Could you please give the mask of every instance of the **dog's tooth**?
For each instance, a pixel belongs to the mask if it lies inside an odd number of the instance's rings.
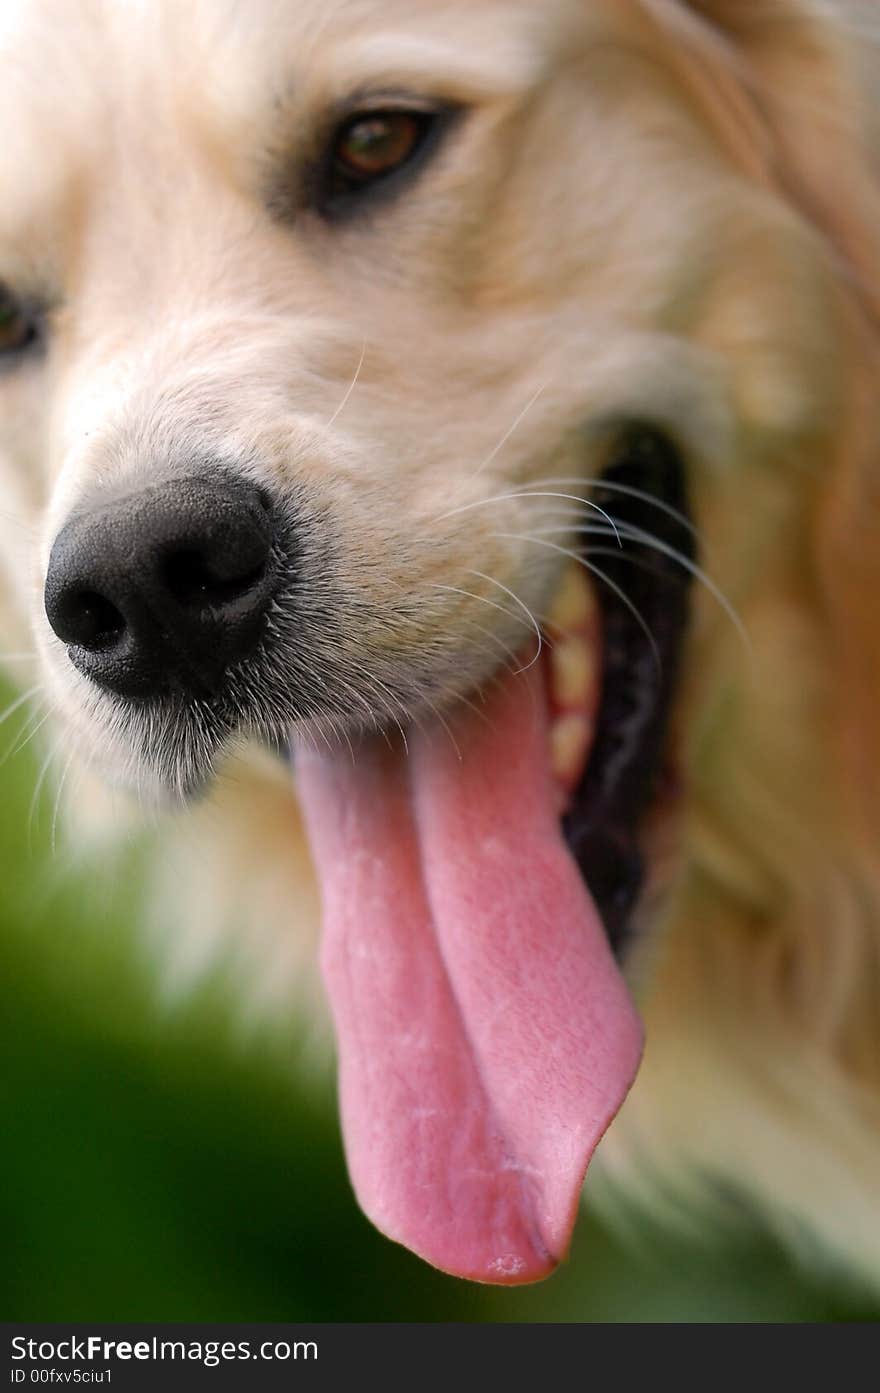
[[[556,642],[552,650],[550,660],[550,678],[553,700],[559,709],[582,708],[588,703],[596,672],[596,662],[592,649],[583,638],[574,636]]]
[[[582,769],[592,730],[591,723],[587,716],[580,712],[570,712],[557,718],[553,723],[550,732],[550,764],[553,777],[566,788],[573,787]]]
[[[582,567],[574,563],[566,567],[559,586],[552,601],[547,621],[548,627],[562,632],[584,630],[593,620],[596,613],[596,598],[587,576]]]

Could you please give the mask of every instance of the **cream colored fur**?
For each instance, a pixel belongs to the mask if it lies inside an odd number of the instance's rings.
[[[685,790],[665,870],[631,967],[649,1029],[646,1058],[634,1090],[601,1150],[603,1169],[656,1207],[693,1215],[696,1203],[741,1191],[793,1245],[880,1284],[880,554],[880,354],[880,127],[870,99],[880,90],[880,23],[870,3],[798,0],[230,0],[11,0],[0,15],[0,280],[44,292],[56,303],[48,358],[0,375],[0,538],[7,649],[31,649],[56,748],[79,824],[116,827],[127,786],[153,801],[160,781],[147,738],[126,744],[109,708],[69,666],[42,613],[41,590],[50,544],[69,511],[97,486],[129,488],[172,454],[210,451],[304,497],[338,542],[335,581],[353,616],[343,644],[350,699],[390,720],[472,688],[530,633],[503,586],[539,615],[552,594],[560,557],[508,538],[559,517],[551,500],[519,499],[449,513],[542,478],[598,472],[606,423],[631,416],[662,423],[685,447],[704,564],[742,620],[747,643],[709,592],[698,592],[674,735]],[[246,747],[230,755],[209,801],[163,815],[153,916],[165,931],[169,981],[180,990],[220,957],[234,963],[252,1008],[314,1014],[317,902],[290,780],[278,760]],[[325,110],[362,87],[461,100],[471,114],[413,188],[370,221],[330,231],[305,214],[285,224],[266,212],[267,188],[308,154]]]

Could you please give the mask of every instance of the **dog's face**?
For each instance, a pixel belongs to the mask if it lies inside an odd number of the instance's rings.
[[[620,23],[619,6],[554,3],[552,18],[509,0],[475,6],[298,4],[281,7],[101,7],[72,34],[50,3],[17,6],[7,24],[7,130],[16,134],[5,167],[2,274],[14,318],[3,358],[4,467],[21,499],[39,500],[38,544],[16,569],[54,705],[101,770],[146,790],[198,787],[227,736],[250,729],[283,739],[294,720],[407,722],[483,681],[505,655],[527,649],[555,586],[574,526],[605,517],[525,486],[572,494],[571,480],[599,472],[610,431],[635,419],[664,428],[709,471],[725,467],[737,425],[729,380],[691,338],[728,256],[727,232],[743,190],[725,190],[726,159],[634,22]],[[114,624],[136,598],[117,594],[111,537],[121,566],[132,565],[132,547],[166,546],[177,525],[183,561],[174,585],[184,601],[201,582],[193,548],[244,548],[228,566],[225,629],[246,627],[229,652],[212,628],[195,647],[193,624],[180,633],[191,667],[155,634],[114,643]],[[223,483],[223,541],[193,538],[189,519]],[[252,652],[245,605],[271,606],[271,635]],[[272,550],[264,588],[243,600],[234,583],[261,566],[260,535]],[[42,594],[53,546],[68,527],[50,575],[57,635],[47,622]],[[815,408],[795,381],[785,409]],[[105,600],[102,612],[73,613],[83,594]],[[15,314],[36,336],[17,345]]]
[[[697,835],[680,864],[680,896],[714,894],[762,914],[778,887],[760,826],[748,827],[756,780],[766,779],[766,829],[795,789],[807,789],[804,825],[821,824],[808,802],[838,758],[814,734],[832,709],[816,595],[863,497],[851,425],[858,391],[848,347],[859,334],[841,286],[840,261],[864,270],[858,220],[812,196],[809,159],[741,77],[755,34],[724,5],[608,0],[530,0],[95,4],[76,16],[59,0],[7,4],[0,27],[6,77],[0,97],[0,456],[4,561],[15,620],[29,629],[49,702],[69,742],[107,777],[150,796],[198,792],[232,740],[336,742],[439,722],[501,671],[525,671],[551,636],[564,567],[585,562],[605,600],[603,641],[580,593],[582,727],[600,678],[583,675],[586,652],[605,673],[603,762],[592,778],[629,839],[643,835],[658,772],[671,750],[666,724],[692,578],[691,655],[676,698],[674,787]],[[846,507],[821,513],[844,458],[850,481]],[[583,849],[581,861],[609,863],[609,837]],[[622,542],[637,548],[628,573],[613,555]],[[804,850],[796,835],[778,857],[795,865]],[[646,678],[646,651],[664,675]],[[607,699],[614,673],[625,695]]]

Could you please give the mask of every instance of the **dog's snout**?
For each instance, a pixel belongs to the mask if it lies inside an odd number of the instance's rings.
[[[150,487],[71,518],[58,535],[51,553],[45,588],[45,607],[51,628],[67,646],[72,664],[102,688],[123,696],[148,700],[174,690],[196,697],[217,692],[228,669],[251,654],[260,641],[277,580],[274,512],[263,492],[244,480],[223,480],[184,479]]]

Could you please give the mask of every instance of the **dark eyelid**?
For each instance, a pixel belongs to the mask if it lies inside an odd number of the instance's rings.
[[[330,225],[343,223],[362,209],[365,213],[393,199],[410,181],[414,181],[465,113],[463,103],[423,97],[406,91],[364,89],[335,104],[325,115],[311,144],[311,153],[294,160],[298,171],[288,163],[267,185],[266,199],[270,212],[280,221],[292,224],[303,211],[315,213]],[[352,195],[349,208],[345,196],[335,200],[329,192],[333,140],[346,124],[359,115],[381,112],[404,112],[430,119],[431,126],[412,155],[401,167]]]
[[[29,331],[25,341],[19,345],[5,350],[0,348],[0,374],[6,373],[43,348],[45,341],[45,323],[47,315],[47,307],[45,302],[30,294],[17,293],[7,281],[0,279],[0,309],[6,306],[12,309],[15,315],[21,314],[28,325]]]
[[[346,221],[390,202],[418,179],[419,175],[444,142],[450,131],[462,114],[462,107],[448,104],[418,104],[411,100],[384,98],[349,110],[334,127],[326,145],[314,188],[314,206],[324,220],[332,224]],[[425,127],[412,154],[396,169],[361,188],[333,192],[333,137],[360,114],[368,115],[372,112],[405,112],[424,119]]]

